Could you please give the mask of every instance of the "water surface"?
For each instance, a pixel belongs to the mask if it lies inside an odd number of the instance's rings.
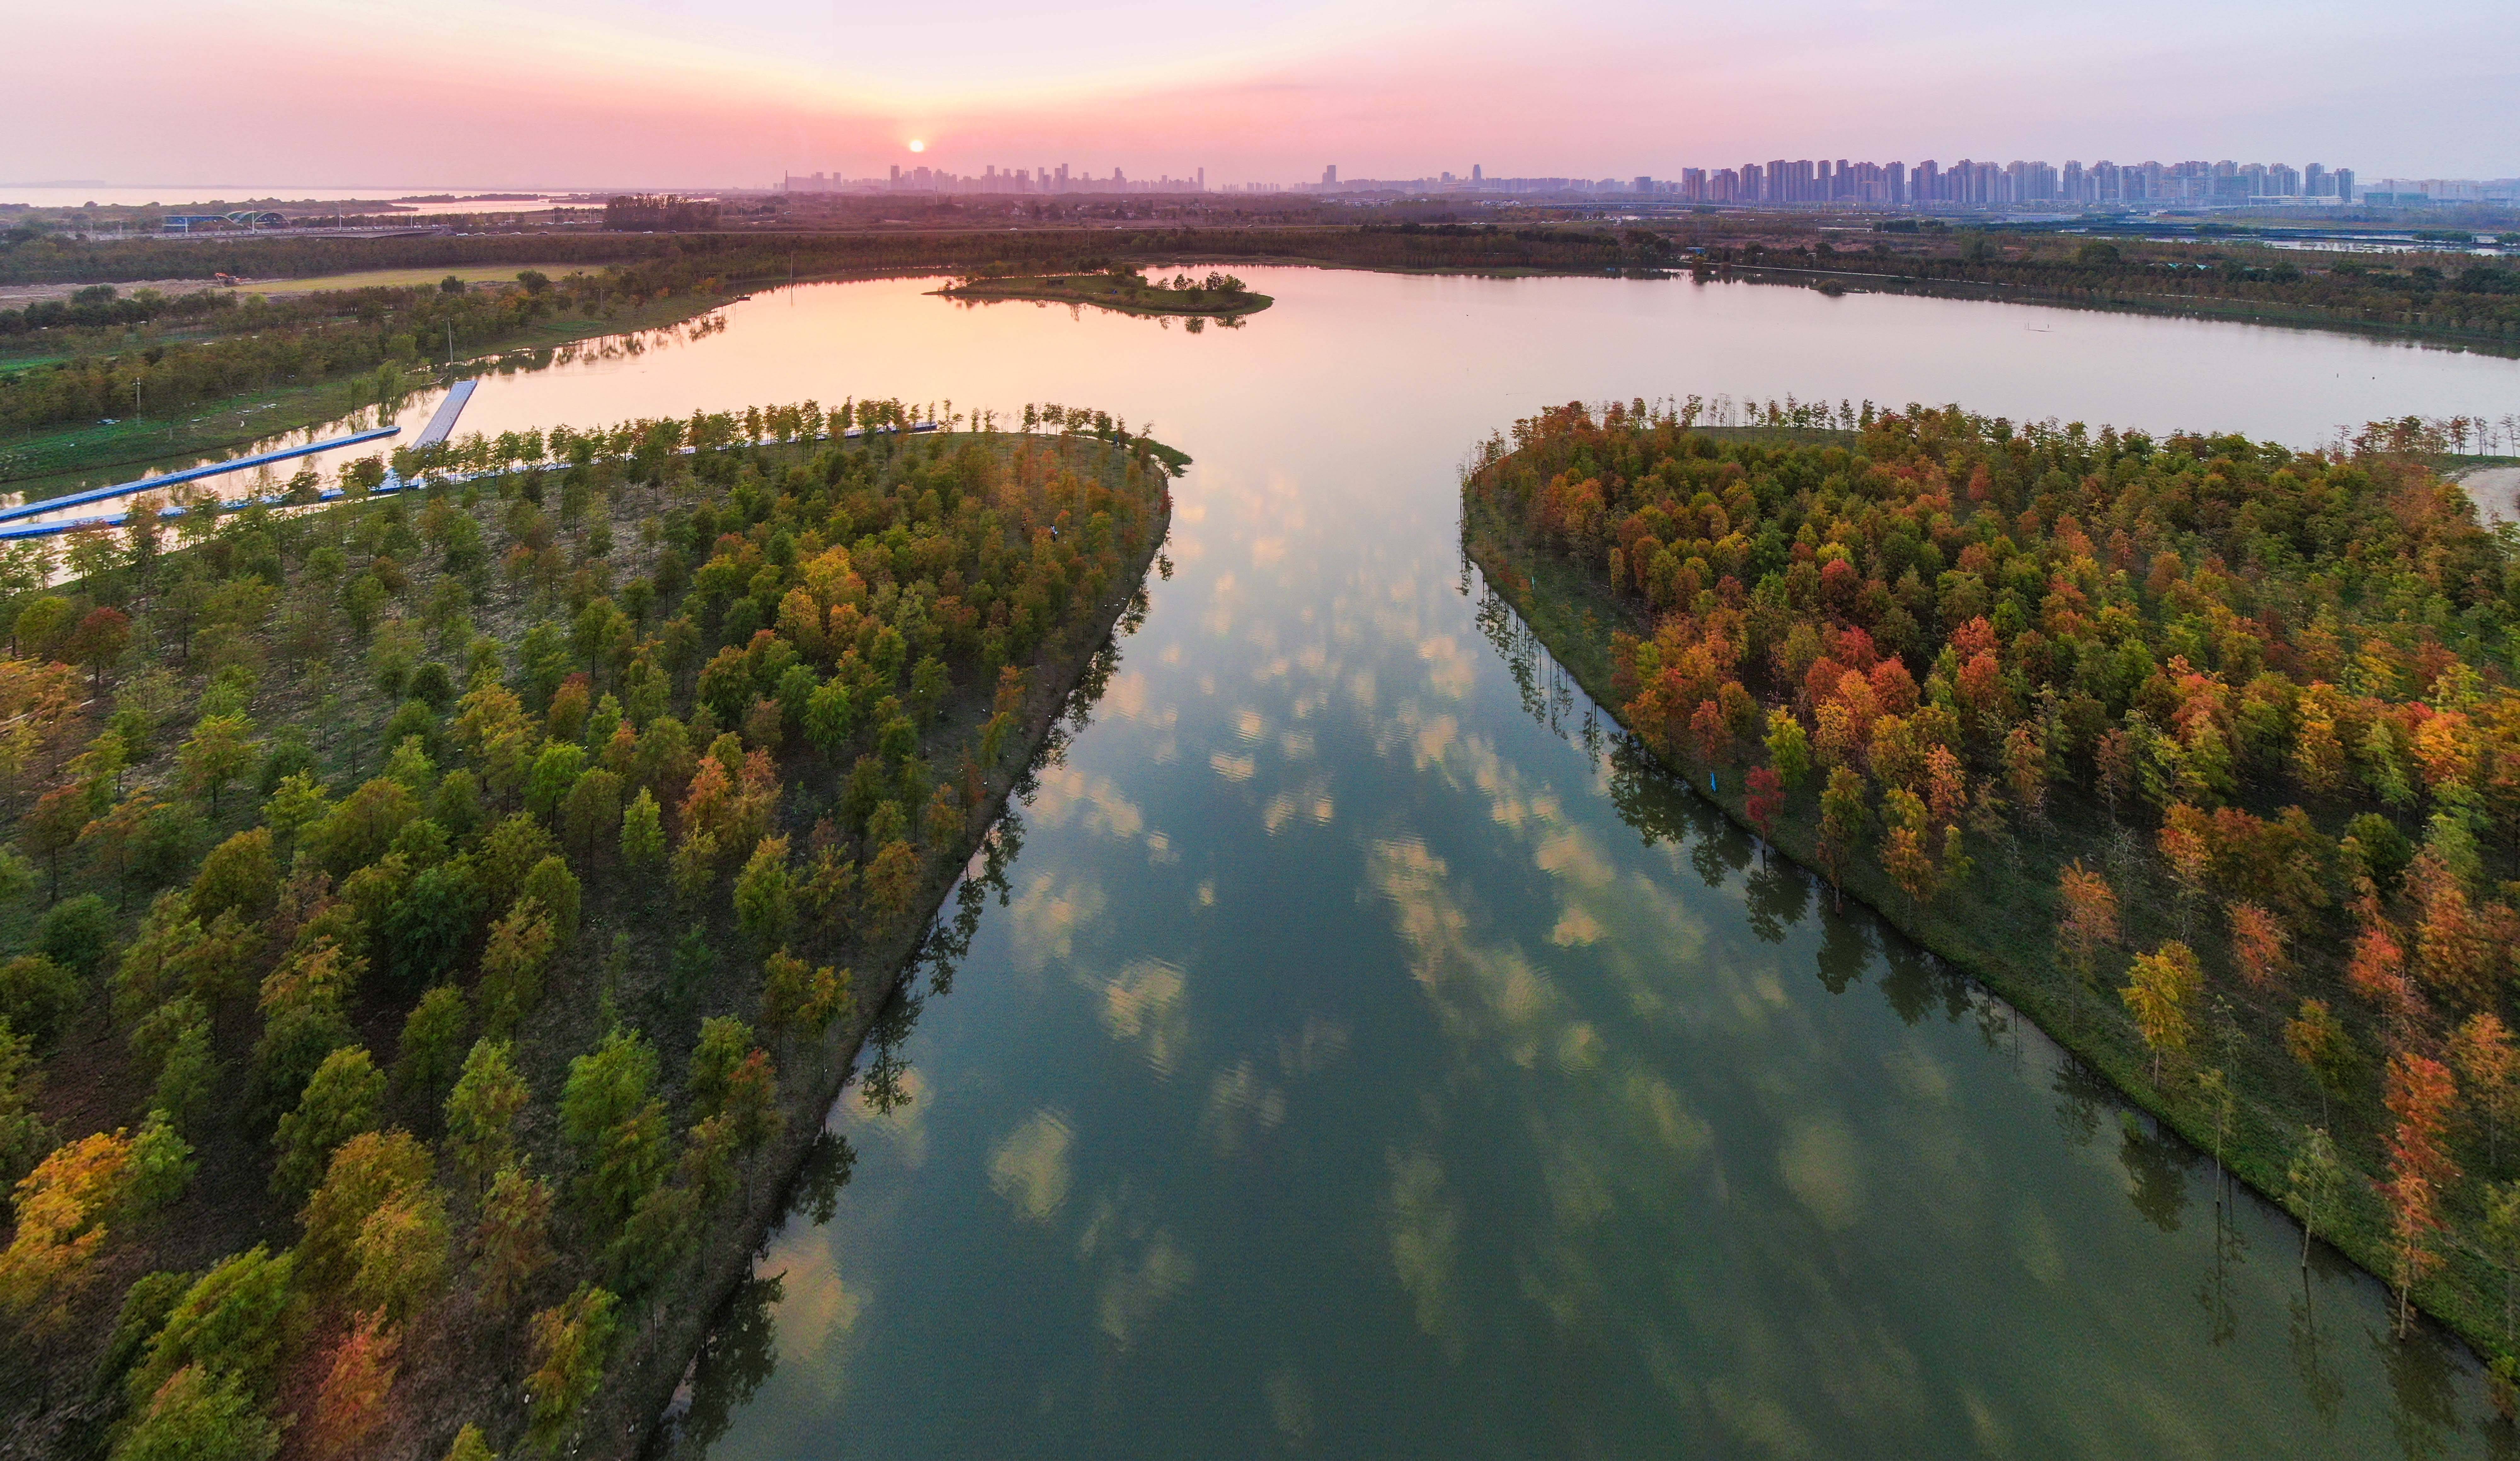
[[[2373,416],[2510,410],[2520,365],[2481,356],[2246,326],[1684,282],[1486,281],[1252,269],[1278,306],[1230,331],[1019,304],[957,307],[905,281],[807,288],[739,303],[705,338],[486,384],[464,424],[485,430],[867,394],[1010,409],[1040,399],[1109,408],[1191,452],[1165,566],[1085,724],[1019,811],[1020,840],[951,975],[884,1054],[878,1110],[853,1085],[831,1120],[855,1161],[828,1222],[800,1213],[776,1234],[687,1418],[685,1451],[723,1458],[966,1456],[2362,1456],[2481,1453],[2498,1444],[2470,1363],[2444,1344],[2389,1340],[2380,1288],[2318,1252],[2305,1273],[2298,1230],[2122,1108],[2005,1009],[1852,908],[1844,913],[1659,777],[1637,768],[1460,560],[1455,467],[1477,438],[1552,401],[1698,393],[1947,402],[2018,416],[2230,430],[2306,445]]]

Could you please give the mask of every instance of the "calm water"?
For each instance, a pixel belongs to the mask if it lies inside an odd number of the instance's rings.
[[[2520,364],[2306,333],[1993,306],[1668,282],[1445,280],[1254,270],[1280,305],[1232,332],[1016,305],[961,309],[902,282],[804,288],[731,307],[724,332],[626,358],[489,382],[465,424],[482,430],[864,393],[1016,408],[1027,398],[1106,406],[1192,452],[1162,578],[1091,716],[1020,812],[1021,842],[956,969],[886,1056],[886,1111],[849,1090],[831,1120],[855,1161],[828,1223],[799,1214],[775,1238],[691,1417],[710,1456],[2127,1456],[2481,1454],[2497,1443],[2470,1364],[2444,1346],[2389,1342],[2377,1285],[2330,1263],[2304,1277],[2297,1230],[2121,1110],[2008,1013],[1852,908],[1843,915],[1658,779],[1624,767],[1589,708],[1483,599],[1458,550],[1455,467],[1474,439],[1549,402],[1691,392],[1947,401],[2021,416],[2230,429],[2306,444],[2374,415],[2512,410]]]

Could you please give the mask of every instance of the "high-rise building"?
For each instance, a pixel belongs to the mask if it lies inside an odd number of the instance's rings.
[[[1483,181],[1483,172],[1480,164],[1473,164],[1470,175],[1470,179],[1473,184],[1477,184]]]
[[[1337,168],[1335,163],[1325,167],[1322,179],[1322,185],[1326,187],[1334,186],[1337,182]]]

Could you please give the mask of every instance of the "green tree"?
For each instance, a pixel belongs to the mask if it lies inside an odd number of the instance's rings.
[[[251,764],[254,752],[253,724],[242,714],[206,716],[195,726],[192,735],[178,751],[177,758],[188,790],[207,796],[214,814],[223,788]]]
[[[329,1294],[346,1288],[357,1274],[358,1240],[369,1216],[387,1203],[429,1184],[434,1165],[428,1148],[408,1131],[365,1131],[348,1139],[334,1153],[323,1182],[300,1213],[303,1236],[295,1252],[302,1280],[312,1291]]]
[[[110,1461],[269,1461],[281,1448],[282,1429],[232,1374],[215,1373],[198,1364],[183,1366],[148,1397],[136,1422],[114,1446]]]
[[[599,768],[581,774],[562,805],[562,820],[567,839],[581,850],[581,856],[591,860],[603,842],[611,839],[621,824],[623,779],[609,770]]]
[[[520,898],[493,928],[482,961],[479,991],[486,1031],[493,1036],[506,1038],[540,1004],[547,973],[558,946],[558,935],[539,898],[528,896]]]
[[[608,1232],[625,1219],[660,1178],[668,1159],[664,1105],[653,1094],[657,1060],[652,1048],[640,1035],[614,1027],[593,1052],[573,1058],[562,1097],[563,1131],[580,1160],[579,1197],[599,1230]]]
[[[560,949],[564,950],[574,944],[579,929],[581,887],[579,880],[559,856],[549,856],[534,864],[518,887],[519,897],[536,900],[549,915],[554,936]]]
[[[481,1303],[493,1313],[504,1313],[555,1257],[549,1240],[556,1198],[550,1184],[513,1162],[498,1171],[481,1202],[481,1219],[474,1239]]]
[[[651,868],[663,859],[666,845],[659,806],[652,793],[643,787],[631,801],[623,815],[620,835],[620,850],[624,863],[634,869]]]
[[[82,982],[74,971],[43,953],[22,954],[0,965],[0,1021],[33,1040],[38,1046],[49,1046],[69,1015],[85,1001]]]
[[[351,1284],[352,1300],[361,1310],[381,1314],[390,1323],[401,1324],[434,1299],[444,1279],[449,1254],[449,1232],[445,1206],[433,1187],[424,1182],[405,1189],[372,1211],[364,1220],[351,1250],[357,1266]]]
[[[515,1122],[529,1100],[528,1090],[514,1065],[510,1041],[486,1037],[476,1042],[467,1056],[455,1087],[446,1104],[447,1146],[458,1168],[476,1185],[512,1160],[516,1145]]]
[[[1768,730],[1765,742],[1770,762],[1788,792],[1798,787],[1811,772],[1812,762],[1808,736],[1799,719],[1789,710],[1779,707],[1767,711]]]
[[[530,1327],[532,1371],[526,1383],[530,1418],[528,1439],[545,1450],[558,1449],[578,1413],[600,1382],[615,1334],[615,1297],[608,1290],[582,1285],[566,1302],[534,1314]]]
[[[741,927],[763,948],[776,947],[784,938],[792,917],[792,882],[788,862],[789,840],[783,836],[765,836],[759,841],[737,879],[734,890],[734,905]]]
[[[197,1366],[213,1378],[232,1381],[259,1398],[277,1382],[279,1362],[287,1343],[293,1309],[292,1279],[297,1268],[293,1254],[271,1255],[266,1246],[258,1245],[212,1267],[178,1301],[127,1384],[133,1400],[145,1403],[181,1370]]]
[[[394,1087],[418,1095],[432,1107],[441,1102],[459,1074],[471,1013],[462,988],[441,984],[428,990],[406,1017],[397,1046],[397,1055],[392,1075]]]
[[[286,1196],[300,1197],[312,1191],[325,1173],[335,1150],[352,1136],[374,1129],[387,1082],[363,1045],[338,1047],[327,1055],[308,1082],[297,1107],[282,1118],[273,1142],[278,1155],[272,1178],[273,1190]]]
[[[190,912],[204,924],[232,908],[244,919],[257,922],[269,917],[277,903],[280,886],[280,869],[273,846],[273,833],[268,827],[258,827],[232,835],[204,859],[190,890]]]

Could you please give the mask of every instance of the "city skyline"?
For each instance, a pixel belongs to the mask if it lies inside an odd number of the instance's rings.
[[[874,176],[912,161],[964,173],[1089,155],[1135,177],[1204,166],[1211,181],[1297,181],[1336,157],[1347,176],[1413,176],[1435,149],[1475,157],[1491,175],[1546,176],[1579,157],[1605,176],[1667,175],[1720,156],[1831,155],[1895,121],[1899,156],[2063,156],[2104,137],[2114,157],[2353,157],[2365,176],[2493,177],[2514,171],[2505,103],[2520,58],[2520,12],[2476,0],[2371,13],[2332,4],[2275,10],[2256,0],[2118,4],[2103,14],[2027,15],[1988,0],[1824,2],[1762,12],[1617,0],[1575,17],[1520,3],[1328,5],[1299,0],[1243,0],[1188,14],[1118,0],[1078,27],[1032,0],[984,0],[948,22],[793,0],[737,0],[700,18],[666,0],[601,6],[582,0],[449,0],[421,29],[344,0],[280,0],[246,11],[162,13],[136,0],[105,0],[25,15],[12,31],[27,55],[113,55],[124,88],[103,109],[73,66],[30,67],[16,95],[22,123],[0,138],[0,178],[267,179],[312,186],[727,186],[793,171]]]

